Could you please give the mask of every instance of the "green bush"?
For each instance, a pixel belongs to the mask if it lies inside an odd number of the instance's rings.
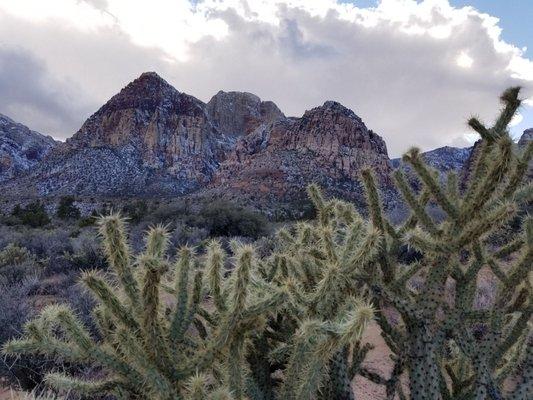
[[[142,221],[146,216],[148,212],[148,206],[145,200],[138,200],[127,204],[122,207],[122,213],[127,217],[130,222],[135,223]]]
[[[36,201],[29,204],[23,208],[19,205],[15,206],[12,212],[12,216],[16,218],[19,223],[30,226],[34,228],[41,227],[48,225],[51,221],[49,217],[43,204],[40,201]]]
[[[79,208],[75,204],[75,198],[71,196],[64,196],[60,199],[56,214],[57,217],[64,220],[75,220],[80,218],[81,214]]]
[[[78,223],[78,227],[81,228],[87,227],[95,225],[98,218],[98,212],[94,209],[91,214],[91,215],[84,217],[80,218],[80,219]]]
[[[266,234],[268,226],[268,222],[264,216],[257,212],[244,208],[239,207],[231,203],[220,201],[216,201],[212,203],[204,205],[197,215],[191,217],[191,223],[196,226],[207,229],[212,236],[241,236],[256,239]]]

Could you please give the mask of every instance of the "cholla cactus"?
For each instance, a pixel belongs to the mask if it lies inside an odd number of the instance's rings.
[[[244,343],[256,327],[260,329],[262,316],[282,303],[288,297],[274,289],[260,299],[251,291],[252,266],[254,262],[254,252],[251,246],[242,246],[236,249],[233,272],[223,279],[224,253],[216,241],[209,244],[206,257],[197,257],[190,248],[184,247],[173,265],[165,256],[168,244],[167,232],[160,226],[149,230],[145,252],[133,257],[128,246],[123,220],[117,215],[101,218],[100,228],[108,261],[116,276],[109,280],[97,272],[86,272],[82,278],[83,283],[94,295],[99,303],[93,313],[98,324],[100,341],[91,335],[67,305],[48,306],[39,317],[26,325],[24,338],[7,343],[3,351],[9,353],[39,353],[58,356],[69,362],[99,364],[108,374],[103,380],[83,381],[70,376],[54,373],[47,376],[46,381],[55,388],[75,391],[87,396],[110,393],[125,399],[233,399],[232,389],[227,389],[226,370],[233,371],[242,368],[242,355]],[[212,294],[216,307],[208,307],[205,302],[208,293]],[[240,384],[230,379],[229,385]],[[189,282],[191,273],[195,277]]]
[[[418,176],[423,188],[417,196],[400,170],[395,173],[396,184],[411,210],[411,216],[402,227],[393,227],[384,215],[371,171],[363,172],[371,219],[384,237],[376,266],[380,273],[370,272],[364,279],[371,289],[374,301],[379,307],[392,306],[401,316],[403,323],[394,327],[383,315],[377,315],[384,339],[395,354],[396,365],[389,379],[363,372],[374,381],[388,385],[388,399],[395,395],[392,386],[403,396],[397,377],[406,367],[409,374],[411,399],[502,399],[503,381],[516,370],[515,366],[526,348],[532,305],[531,267],[533,259],[533,220],[527,216],[522,222],[523,233],[510,238],[499,248],[490,240],[515,217],[519,209],[532,200],[532,186],[522,182],[533,152],[531,142],[523,154],[518,154],[507,132],[507,127],[520,104],[518,88],[511,88],[502,95],[504,108],[493,128],[486,128],[474,118],[469,123],[482,137],[466,188],[461,192],[455,174],[449,174],[445,188],[424,163],[417,149],[410,150],[404,157]],[[482,270],[489,270],[500,282],[495,298],[488,308],[481,309],[475,305],[477,285]],[[408,246],[417,250],[422,255],[418,261],[404,264],[400,250]],[[427,202],[433,202],[446,213],[446,218],[439,222],[426,212]],[[411,289],[409,282],[415,276],[423,281],[422,289]],[[519,399],[530,383],[522,383],[511,398]],[[449,285],[456,287],[451,296]],[[452,339],[453,351],[448,350]]]
[[[354,398],[351,382],[367,349],[360,349],[359,345],[364,329],[373,317],[373,309],[366,301],[355,276],[369,267],[378,254],[381,235],[361,218],[350,204],[334,200],[326,201],[315,185],[309,187],[309,194],[317,211],[317,220],[311,223],[300,223],[288,230],[284,228],[278,232],[278,247],[272,256],[260,263],[259,268],[261,276],[269,285],[288,292],[290,296],[284,310],[268,320],[263,334],[255,339],[255,344],[250,353],[251,375],[257,396],[252,399],[319,399],[346,400]],[[270,374],[278,369],[282,371],[283,380],[280,384]]]
[[[119,398],[170,399],[308,399],[317,397],[340,400],[354,398],[350,385],[355,369],[349,365],[348,349],[357,357],[357,343],[373,314],[372,308],[362,301],[351,277],[377,254],[376,248],[380,235],[365,224],[349,205],[335,201],[325,202],[315,187],[310,190],[320,214],[320,223],[298,225],[293,236],[286,231],[279,232],[279,251],[270,258],[259,260],[251,246],[234,244],[233,268],[225,269],[227,255],[216,241],[209,243],[205,256],[196,256],[191,248],[182,248],[174,265],[165,256],[168,244],[167,233],[161,226],[149,230],[145,251],[134,257],[128,245],[123,220],[117,215],[101,218],[100,229],[106,254],[115,276],[111,280],[96,272],[86,272],[81,280],[100,302],[94,311],[101,339],[93,338],[68,306],[58,304],[46,308],[39,317],[26,325],[24,338],[5,344],[6,353],[39,353],[59,356],[69,362],[98,364],[108,375],[98,381],[85,381],[61,374],[48,374],[47,383],[58,389],[75,391],[87,396],[110,393]],[[283,376],[281,384],[273,375],[277,370]]]

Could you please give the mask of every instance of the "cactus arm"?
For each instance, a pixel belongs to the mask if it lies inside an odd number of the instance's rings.
[[[208,280],[209,278],[210,291],[214,299],[215,305],[220,313],[226,311],[226,304],[221,292],[222,278],[222,271],[224,264],[224,253],[219,242],[213,241],[209,243],[207,250]]]
[[[82,275],[81,280],[90,290],[112,315],[125,326],[135,331],[139,330],[140,326],[132,314],[130,309],[123,305],[119,299],[115,294],[116,291],[106,282],[98,276],[96,272],[87,272]]]
[[[418,149],[411,149],[408,153],[403,156],[404,161],[409,163],[417,173],[432,195],[445,212],[454,220],[458,218],[458,210],[450,200],[445,192],[443,191],[438,182],[431,172],[426,167],[420,157],[420,153]]]
[[[398,231],[398,235],[402,236],[416,227],[418,223],[418,219],[415,212],[411,210],[411,214],[405,222]],[[431,195],[429,190],[425,186],[420,194],[417,199],[417,203],[421,206],[419,207],[425,208],[429,200]]]
[[[170,351],[163,328],[160,313],[160,284],[163,271],[163,267],[156,257],[150,256],[143,256],[140,260],[140,266],[145,272],[144,276],[141,296],[143,311],[141,318],[141,330],[143,337],[143,343],[144,349],[148,357],[160,370],[169,375],[175,374],[171,361]]]
[[[234,395],[236,400],[243,400],[245,393],[245,380],[243,368],[244,362],[244,342],[242,337],[238,337],[233,339],[229,347],[229,361],[227,366],[229,387]]]
[[[408,204],[416,217],[417,221],[421,223],[424,228],[431,234],[437,237],[440,233],[431,217],[426,213],[425,208],[425,203],[419,202],[415,197],[411,189],[407,183],[403,174],[400,170],[394,172],[394,176],[397,187]]]
[[[162,225],[157,225],[149,229],[147,234],[145,254],[146,256],[150,256],[158,258],[163,258],[168,249],[169,241],[169,234],[166,228]]]
[[[125,233],[125,226],[124,222],[119,215],[109,215],[111,216],[101,218],[99,222],[99,229],[100,233],[103,238],[104,247],[109,263],[116,273],[128,298],[135,309],[140,312],[139,288],[132,269],[130,252]]]
[[[521,88],[517,86],[509,88],[501,95],[500,99],[504,106],[494,126],[494,131],[501,135],[504,131],[505,132],[512,119],[521,105],[521,100],[519,99],[519,95]]]
[[[522,181],[527,171],[530,162],[533,156],[533,142],[529,142],[521,158],[516,162],[514,171],[509,180],[503,192],[504,198],[508,198],[512,196]]]
[[[387,243],[384,235],[386,231],[385,230],[384,218],[382,212],[382,207],[377,188],[372,172],[368,169],[363,169],[362,175],[370,215],[373,225],[383,234],[380,246],[381,250],[379,258],[379,262],[382,270],[384,282],[387,283],[393,281],[395,272],[387,253]]]
[[[193,254],[192,248],[184,247],[180,249],[178,262],[176,264],[176,277],[175,288],[177,294],[175,307],[170,325],[170,338],[172,342],[176,342],[180,334],[182,325],[186,316],[189,293],[188,285],[189,281],[189,274],[191,263],[191,258]]]
[[[91,396],[104,395],[111,392],[124,391],[134,394],[135,390],[128,386],[127,382],[122,381],[124,380],[110,378],[102,381],[86,381],[78,379],[59,373],[46,374],[45,382],[49,385],[60,390],[76,392],[88,397]]]

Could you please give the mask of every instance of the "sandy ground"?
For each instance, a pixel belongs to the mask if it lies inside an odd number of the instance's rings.
[[[368,353],[363,365],[367,369],[378,373],[385,378],[389,378],[393,367],[393,362],[390,357],[391,353],[380,334],[380,329],[374,321],[367,329],[363,337],[363,341],[371,344],[375,347]],[[385,399],[386,395],[384,386],[376,384],[359,375],[357,375],[352,384],[357,400],[374,400]],[[404,393],[408,393],[406,385],[405,376],[403,376],[404,385]]]

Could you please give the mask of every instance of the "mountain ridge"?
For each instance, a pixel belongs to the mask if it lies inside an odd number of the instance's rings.
[[[386,203],[394,203],[398,197],[391,187],[391,171],[401,165],[399,159],[390,160],[385,141],[373,131],[351,110],[336,101],[327,101],[322,105],[308,110],[300,117],[287,117],[272,101],[264,101],[252,93],[219,91],[206,103],[175,88],[154,72],[146,72],[128,84],[87,119],[76,133],[64,143],[55,143],[44,157],[16,176],[5,180],[15,196],[54,196],[66,194],[84,196],[174,196],[196,193],[209,196],[233,198],[272,207],[276,204],[303,201],[306,185],[314,181],[324,187],[327,193],[359,203],[363,201],[359,173],[364,166],[374,170],[382,189]],[[424,153],[427,162],[442,173],[461,169],[470,155],[470,150],[447,146]]]
[[[7,116],[0,113],[0,182],[7,181],[32,168],[46,156],[58,143],[51,137],[32,130],[26,126],[13,120]]]

